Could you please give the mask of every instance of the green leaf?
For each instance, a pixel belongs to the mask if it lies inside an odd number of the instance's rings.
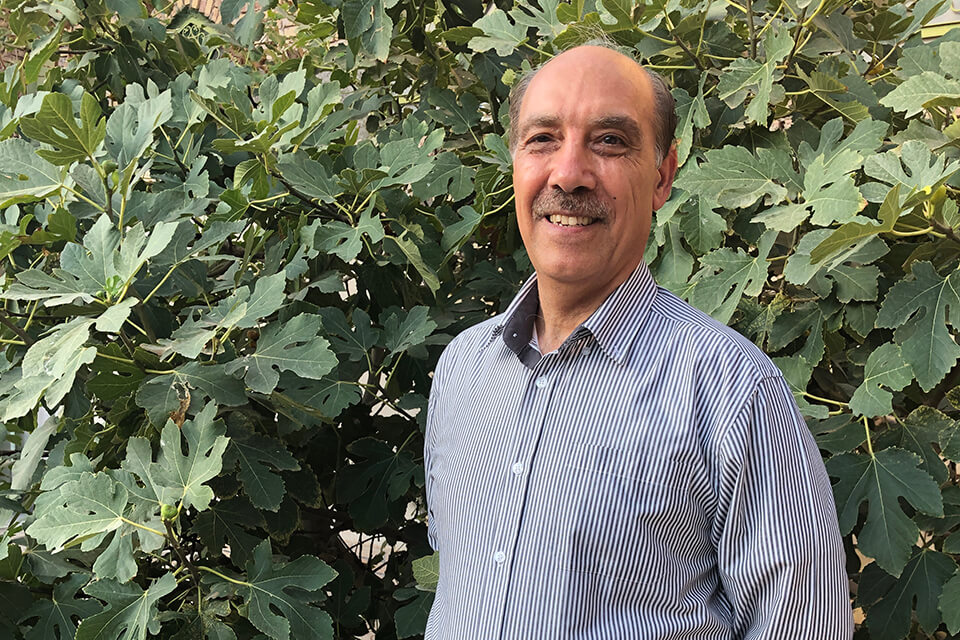
[[[173,94],[169,89],[150,98],[145,97],[141,85],[127,85],[125,101],[112,113],[107,121],[106,132],[106,147],[121,169],[125,169],[143,156],[153,141],[154,132],[173,117],[171,98]]]
[[[50,61],[52,55],[56,52],[62,41],[63,30],[67,23],[61,21],[57,28],[51,31],[45,36],[35,40],[28,55],[24,59],[22,65],[25,84],[32,84],[37,82],[40,72],[44,65]],[[79,15],[75,5],[66,10],[74,17],[69,21],[75,24],[79,23]],[[69,7],[65,3],[59,7]],[[54,18],[59,20],[63,18],[62,13],[60,18]]]
[[[680,219],[679,229],[683,237],[696,252],[702,254],[717,248],[723,243],[723,233],[727,230],[727,222],[722,216],[714,211],[716,205],[701,197],[696,211],[684,214]]]
[[[693,268],[694,260],[682,245],[681,238],[680,224],[675,218],[671,218],[663,227],[664,238],[665,242],[653,267],[653,272],[658,283],[672,291],[681,291],[687,283]]]
[[[426,177],[412,185],[414,196],[421,200],[426,200],[443,195],[449,195],[450,199],[455,201],[460,200],[470,195],[474,189],[473,180],[477,170],[472,167],[462,164],[457,155],[451,152],[442,152],[433,159],[431,171]]]
[[[876,306],[868,304],[853,304],[846,307],[844,313],[845,320],[848,327],[861,337],[866,337],[875,327],[876,318],[878,313]]]
[[[101,606],[93,599],[76,597],[77,591],[88,582],[89,576],[82,573],[74,573],[54,587],[53,596],[49,599],[38,599],[20,619],[21,623],[34,619],[38,620],[24,636],[26,640],[72,640],[75,636],[77,628],[73,618],[83,619],[92,616],[101,610]]]
[[[29,202],[47,197],[58,192],[64,182],[61,170],[38,155],[35,147],[27,141],[15,138],[0,141],[0,210],[21,202]]]
[[[232,295],[222,300],[212,309],[206,312],[198,319],[191,317],[174,331],[170,339],[164,338],[158,340],[158,347],[150,349],[161,356],[173,351],[192,359],[196,358],[220,330],[235,328],[250,328],[256,326],[261,319],[274,313],[282,306],[286,299],[285,288],[286,281],[285,270],[272,275],[258,278],[252,295],[248,286],[239,287]]]
[[[810,251],[810,264],[817,264],[832,256],[853,246],[865,239],[871,238],[882,233],[887,233],[893,230],[901,211],[899,200],[899,184],[890,191],[879,210],[880,224],[852,222],[842,225]]]
[[[837,77],[820,71],[814,71],[807,77],[801,68],[797,74],[808,82],[810,93],[850,122],[859,122],[869,119],[870,113],[867,107],[856,99],[840,101],[836,98],[850,96],[849,87]]]
[[[360,531],[374,530],[388,521],[388,502],[396,500],[406,492],[418,471],[411,453],[403,450],[395,451],[386,443],[368,436],[354,441],[346,447],[350,453],[365,460],[340,468],[337,479],[337,500],[350,505],[349,511]]]
[[[50,406],[56,406],[72,388],[76,375],[82,366],[91,363],[97,355],[97,348],[84,346],[89,337],[89,330],[95,320],[83,318],[77,318],[56,326],[49,335],[34,343],[25,354],[21,365],[22,373],[21,379],[16,382],[12,391],[0,406],[5,408],[3,420],[8,420],[25,415],[34,408],[42,396]]]
[[[337,256],[345,262],[350,262],[358,256],[363,247],[362,236],[366,235],[372,243],[376,243],[384,238],[384,229],[378,217],[372,215],[372,207],[362,213],[356,225],[352,226],[337,220],[324,223],[318,220],[302,230],[305,245],[310,249],[314,249]]]
[[[915,140],[904,142],[898,153],[894,151],[871,155],[864,163],[864,171],[869,175],[888,184],[905,187],[912,190],[932,192],[960,170],[960,160],[947,164],[947,156],[941,155],[934,156],[925,143]]]
[[[84,473],[77,479],[65,483],[56,491],[43,494],[36,504],[36,520],[26,529],[30,535],[49,549],[56,551],[68,544],[82,542],[81,549],[87,551],[97,548],[112,533],[111,541],[98,557],[93,566],[97,576],[127,581],[137,573],[137,566],[133,556],[131,536],[135,531],[143,548],[156,549],[162,542],[162,536],[144,529],[131,518],[137,517],[129,509],[130,493],[124,485],[103,473],[94,474]]]
[[[303,151],[298,151],[292,154],[285,155],[278,160],[277,168],[284,180],[301,193],[313,199],[326,203],[332,203],[342,191],[339,185],[329,174],[326,168],[318,162],[310,158]]]
[[[133,282],[134,277],[149,260],[162,252],[174,236],[178,223],[157,222],[148,238],[141,222],[128,230],[122,240],[120,235],[106,214],[100,216],[84,237],[84,244],[68,243],[61,253],[61,269],[54,269],[54,277],[37,270],[29,270],[20,274],[19,283],[3,293],[3,297],[26,300],[41,299],[48,306],[73,303],[80,300],[86,303],[92,302],[95,296],[103,294],[109,299],[118,295],[125,284]]]
[[[870,354],[865,367],[863,382],[855,391],[850,401],[850,408],[853,413],[871,417],[892,413],[892,393],[882,388],[886,387],[893,391],[900,391],[913,380],[913,372],[901,353],[900,347],[895,344],[889,343],[883,345]]]
[[[862,165],[865,153],[870,154],[877,150],[883,143],[889,123],[873,120],[863,120],[844,138],[844,126],[841,118],[836,118],[825,123],[821,130],[817,148],[813,149],[807,141],[801,142],[798,148],[798,156],[803,166],[810,166],[818,158],[822,158],[824,172],[842,175],[856,170]]]
[[[332,620],[326,612],[309,603],[318,598],[317,592],[337,575],[335,571],[315,557],[306,554],[287,564],[275,564],[272,559],[271,545],[268,538],[256,547],[251,560],[247,564],[247,579],[242,586],[233,586],[223,583],[223,588],[231,588],[242,595],[249,620],[260,631],[274,640],[288,640],[292,638],[333,639]]]
[[[521,24],[512,24],[508,18],[508,14],[495,6],[494,9],[475,22],[473,26],[482,30],[485,35],[472,38],[469,42],[469,46],[473,51],[482,52],[494,49],[498,55],[505,57],[514,52],[526,39],[526,27]]]
[[[542,0],[539,7],[531,5],[519,5],[510,14],[516,24],[537,28],[539,35],[549,40],[563,32],[568,27],[557,16],[557,11],[559,4],[559,0]]]
[[[263,527],[262,517],[244,496],[212,502],[209,509],[198,514],[192,530],[198,535],[212,557],[218,557],[225,546],[230,546],[229,560],[236,566],[241,567],[248,561],[260,540],[247,532],[248,528]]]
[[[776,236],[773,232],[766,232],[758,243],[756,256],[726,248],[721,248],[702,257],[700,261],[702,268],[691,280],[687,293],[688,300],[695,306],[710,314],[721,322],[729,321],[737,307],[742,296],[758,296],[767,277],[768,264],[766,261]]]
[[[682,167],[690,155],[693,141],[694,128],[702,129],[708,126],[711,122],[704,98],[704,84],[707,77],[702,75],[696,96],[692,97],[682,89],[674,89],[672,93],[676,102],[677,124],[675,135],[678,140],[677,144],[678,166]]]
[[[719,149],[712,149],[705,153],[706,161],[698,166],[689,162],[677,178],[676,187],[718,203],[725,208],[735,209],[748,207],[766,195],[773,204],[781,202],[788,195],[788,187],[799,191],[802,187],[792,165],[789,155],[780,149],[757,149],[755,154],[745,148],[736,146],[725,146]]]
[[[159,459],[152,468],[152,475],[160,486],[176,489],[184,507],[192,507],[200,511],[206,509],[214,496],[212,489],[204,484],[218,475],[222,469],[223,455],[230,439],[224,435],[225,429],[220,421],[215,421],[218,406],[209,402],[194,420],[186,420],[180,428],[169,420],[161,433],[161,450]],[[184,454],[184,440],[187,446]]]
[[[908,118],[929,107],[940,106],[952,106],[960,104],[960,81],[947,79],[939,74],[929,71],[925,71],[917,75],[911,76],[905,81],[881,99],[880,103],[897,111],[903,111]]]
[[[243,405],[247,400],[243,383],[238,379],[226,373],[226,365],[205,363],[194,361],[163,375],[158,375],[145,379],[139,384],[135,399],[137,405],[145,409],[150,421],[159,428],[164,425],[172,412],[178,411],[184,402],[188,408],[195,395],[192,391],[199,389],[205,398],[210,398],[218,404],[229,406]]]
[[[236,634],[222,619],[230,615],[231,611],[230,603],[223,600],[204,601],[199,611],[189,605],[185,605],[177,617],[185,621],[176,635],[172,636],[170,640],[197,640],[201,638],[208,640],[237,640]]]
[[[841,414],[819,421],[809,427],[814,434],[818,448],[828,451],[831,455],[839,453],[849,452],[863,444],[865,440],[865,432],[861,421],[851,420],[850,414]]]
[[[324,418],[331,419],[336,418],[345,409],[360,401],[362,396],[361,386],[354,382],[341,380],[335,375],[324,376],[320,381],[304,380],[290,374],[283,374],[278,387],[281,391],[275,391],[274,396],[282,403],[290,405],[296,410],[312,415],[317,414]]]
[[[838,323],[841,306],[829,299],[819,302],[809,302],[796,306],[792,311],[780,315],[774,322],[768,346],[772,350],[779,350],[803,335],[809,334],[804,345],[797,354],[809,365],[814,366],[820,363],[825,351],[824,332],[825,326],[832,328]]]
[[[417,583],[417,588],[426,591],[435,591],[439,581],[439,569],[440,557],[438,552],[433,554],[414,560],[412,564],[413,575]]]
[[[615,21],[613,24],[603,23],[604,30],[608,32],[614,32],[631,29],[635,26],[632,16],[633,4],[627,0],[601,0],[601,4]]]
[[[401,236],[396,237],[392,236],[386,236],[385,239],[391,240],[401,251],[409,262],[416,270],[420,275],[424,283],[434,295],[439,290],[440,286],[439,278],[435,271],[424,261],[421,253],[416,243],[409,239]]]
[[[109,10],[118,14],[122,22],[128,22],[133,19],[144,18],[147,16],[145,8],[140,0],[105,0],[105,5]]]
[[[146,591],[134,583],[120,584],[114,581],[102,580],[91,583],[83,591],[107,604],[103,612],[82,620],[75,635],[76,640],[102,640],[106,638],[121,640],[146,640],[148,634],[155,635],[160,629],[160,622],[157,616],[159,600],[176,589],[177,583],[173,573],[166,573],[160,578],[153,581]]]
[[[772,100],[778,103],[783,97],[783,88],[776,84],[777,91],[774,95],[774,72],[776,67],[790,52],[793,46],[793,41],[787,29],[781,25],[766,31],[763,41],[766,60],[762,63],[750,58],[737,58],[721,73],[718,88],[718,97],[732,107],[743,103],[748,92],[753,93],[754,97],[745,111],[745,115],[752,121],[766,125],[768,120],[768,106]]]
[[[938,600],[940,609],[943,614],[943,620],[946,624],[947,628],[951,634],[957,634],[960,630],[960,609],[957,605],[960,600],[960,571],[943,585],[942,591]]]
[[[342,7],[341,12],[347,38],[359,44],[354,50],[367,52],[382,62],[386,61],[389,54],[393,28],[393,22],[385,10],[394,6],[398,0],[345,0]]]
[[[293,471],[301,468],[297,460],[279,441],[254,433],[248,429],[230,428],[230,443],[224,459],[224,468],[231,469],[239,466],[238,477],[244,487],[244,491],[257,508],[276,512],[279,508],[285,492],[285,485],[279,471]]]
[[[908,560],[919,531],[914,521],[905,514],[899,503],[901,497],[915,509],[929,515],[938,516],[943,514],[943,503],[937,483],[925,472],[917,468],[922,460],[914,454],[897,448],[887,448],[873,456],[842,454],[827,461],[827,469],[831,476],[840,479],[834,487],[841,532],[845,535],[849,534],[857,523],[861,503],[869,502],[869,509],[865,523],[858,535],[858,546],[864,554],[874,558],[879,566],[892,575],[899,577]]]
[[[300,314],[283,324],[273,323],[266,326],[259,337],[255,352],[227,363],[226,371],[229,375],[243,370],[247,385],[256,392],[268,394],[276,387],[281,371],[291,371],[304,378],[320,379],[337,365],[337,359],[330,350],[328,341],[317,335],[321,326],[321,316],[309,314]]]
[[[392,311],[384,318],[380,318],[383,326],[383,341],[392,356],[422,343],[437,328],[437,324],[429,318],[430,310],[424,306],[416,306],[405,314],[401,311]]]
[[[320,310],[323,328],[327,336],[338,354],[345,356],[350,360],[361,360],[366,358],[368,350],[380,343],[380,331],[372,327],[369,315],[361,308],[354,308],[352,316],[353,327],[340,308],[328,307]]]
[[[866,622],[871,637],[880,640],[900,640],[908,635],[911,627],[913,603],[916,602],[916,614],[922,628],[930,633],[934,632],[941,624],[941,615],[937,605],[946,582],[957,569],[957,564],[949,555],[925,549],[915,554],[904,568],[902,573],[889,589],[868,608]],[[861,579],[865,588],[858,595],[858,600],[873,599],[876,584],[886,586],[885,576],[878,570],[864,572]],[[872,575],[879,573],[882,577]]]
[[[22,447],[19,459],[13,464],[11,472],[10,489],[17,491],[23,491],[29,488],[34,482],[34,476],[48,443],[50,437],[58,431],[60,424],[57,418],[49,417],[31,433]]]
[[[20,126],[26,136],[34,140],[52,145],[55,149],[41,149],[36,152],[44,159],[58,166],[68,165],[75,161],[93,158],[105,137],[106,122],[102,117],[100,106],[91,94],[82,93],[79,125],[74,115],[73,104],[69,96],[59,93],[49,93],[44,98],[40,111],[34,116],[21,119]]]
[[[951,419],[937,409],[927,406],[919,406],[903,419],[899,432],[899,446],[915,453],[923,459],[922,467],[940,484],[946,481],[948,476],[946,467],[938,454],[930,444],[938,443],[943,447],[945,442],[950,446],[949,437],[945,439],[944,434],[956,434],[956,422]]]
[[[401,639],[423,634],[426,628],[430,611],[435,597],[434,593],[414,590],[414,598],[408,603],[396,610],[394,617],[397,630],[397,637]],[[394,595],[399,597],[399,589]]]
[[[928,392],[949,372],[960,356],[960,349],[947,327],[948,319],[948,309],[953,309],[955,317],[960,307],[960,272],[955,271],[945,278],[940,277],[929,262],[914,262],[911,269],[914,279],[900,281],[891,288],[883,301],[877,319],[877,326],[885,328],[903,327],[896,334],[897,343],[901,345],[906,360],[910,363],[921,387]]]

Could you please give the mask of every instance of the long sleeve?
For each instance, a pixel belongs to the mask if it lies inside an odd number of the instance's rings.
[[[428,404],[424,441],[425,492],[428,512],[428,540],[431,547],[435,551],[439,551],[439,528],[435,514],[435,481],[434,456],[436,439],[439,427],[439,416],[442,392],[441,383],[441,364],[438,363],[432,381]]]
[[[802,638],[806,640],[849,640],[854,632],[844,554],[830,483],[815,443],[799,413],[785,381],[780,376],[761,379],[736,421],[722,437],[719,454],[721,468],[716,526],[714,530],[721,581],[732,612],[737,640],[780,640],[784,638]]]

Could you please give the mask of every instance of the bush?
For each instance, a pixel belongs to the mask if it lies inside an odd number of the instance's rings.
[[[421,435],[432,366],[451,336],[503,308],[531,269],[511,220],[510,156],[505,143],[507,94],[518,73],[568,46],[605,33],[669,79],[678,102],[680,171],[672,200],[658,212],[646,256],[659,282],[759,343],[783,370],[828,462],[847,548],[855,603],[867,616],[858,637],[890,640],[960,630],[960,485],[960,399],[956,313],[960,306],[960,151],[960,30],[925,44],[920,29],[943,1],[894,2],[678,0],[635,6],[625,0],[519,3],[308,0],[278,6],[224,1],[217,24],[190,8],[171,16],[141,0],[29,0],[1,5],[6,29],[0,90],[0,346],[0,444],[0,520],[0,633],[17,638],[293,638],[412,637],[423,632],[437,575],[425,534]]]

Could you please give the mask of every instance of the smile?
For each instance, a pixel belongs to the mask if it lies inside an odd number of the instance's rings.
[[[561,214],[547,215],[548,222],[562,226],[587,226],[596,222],[596,219],[587,217],[559,215]]]

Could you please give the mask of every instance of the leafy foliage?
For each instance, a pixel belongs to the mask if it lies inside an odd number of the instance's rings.
[[[440,569],[427,544],[420,450],[430,373],[443,346],[460,331],[502,309],[531,270],[511,217],[510,156],[505,139],[509,89],[520,73],[566,47],[603,33],[669,79],[677,103],[679,171],[672,200],[656,214],[645,258],[661,284],[757,341],[780,365],[827,460],[848,552],[861,637],[891,640],[960,632],[960,479],[960,347],[956,346],[960,256],[960,31],[924,43],[920,28],[944,2],[672,2],[637,5],[619,0],[511,0],[221,2],[219,23],[190,8],[171,16],[143,0],[0,2],[3,46],[0,52],[0,515],[0,636],[34,638],[408,638],[423,633]]]

